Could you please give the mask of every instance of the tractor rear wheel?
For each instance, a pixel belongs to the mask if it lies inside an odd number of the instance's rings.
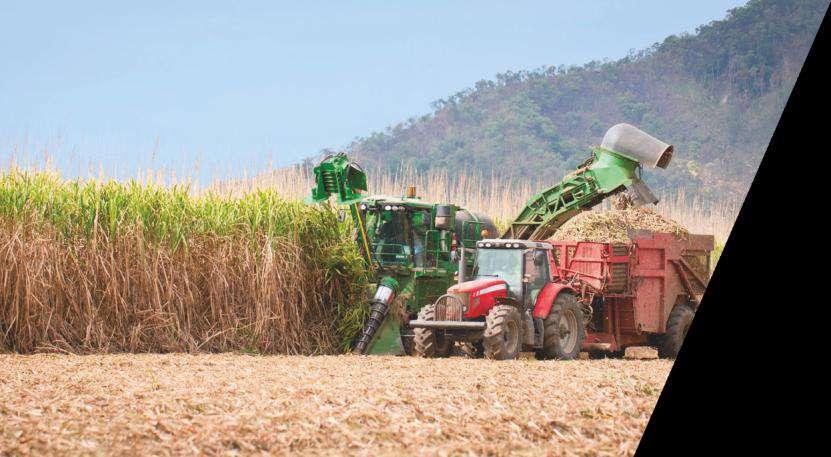
[[[544,359],[557,359],[568,360],[575,359],[581,350],[585,335],[584,317],[582,309],[575,296],[569,293],[560,293],[555,300],[544,322],[544,336],[542,349],[537,352],[538,357]]]
[[[675,358],[679,351],[695,314],[693,308],[687,303],[678,303],[673,307],[667,320],[666,331],[661,349],[661,356],[668,358]]]
[[[515,359],[522,348],[521,332],[522,324],[520,314],[518,309],[509,305],[497,305],[490,310],[486,317],[486,327],[483,338],[484,354],[487,359],[504,360]]]
[[[416,328],[412,331],[414,332],[412,354],[419,357],[445,357],[449,355],[453,343],[451,339],[447,338],[444,331],[440,330],[425,328]],[[434,321],[436,315],[435,304],[430,304],[423,307],[420,311],[418,316],[420,320],[425,320]]]

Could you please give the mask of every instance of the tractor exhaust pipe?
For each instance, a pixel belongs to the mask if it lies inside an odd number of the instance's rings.
[[[395,296],[395,287],[391,284],[383,282],[378,285],[374,298],[370,302],[370,314],[353,352],[360,355],[365,354],[367,348],[372,339],[386,317],[388,313],[390,305]]]
[[[606,132],[601,143],[601,148],[628,156],[644,164],[654,167],[665,169],[669,164],[672,158],[674,150],[673,146],[658,139],[627,123],[620,123],[613,126]]]
[[[465,276],[466,265],[466,261],[465,248],[463,244],[459,246],[458,280],[458,284],[461,284],[467,280]]]

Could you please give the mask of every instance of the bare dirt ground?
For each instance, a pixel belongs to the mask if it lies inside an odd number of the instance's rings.
[[[632,455],[671,367],[671,361],[587,360],[566,362],[523,360],[504,362],[458,358],[425,360],[407,357],[195,355],[134,354],[81,356],[45,355],[0,355],[0,455],[57,454],[86,455],[225,455],[272,454],[333,455],[509,455]]]

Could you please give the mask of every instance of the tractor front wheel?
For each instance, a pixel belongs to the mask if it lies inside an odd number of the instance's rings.
[[[520,351],[522,346],[521,335],[521,317],[518,309],[512,306],[506,305],[497,305],[490,310],[486,317],[486,327],[483,340],[484,352],[485,357],[489,359],[500,360],[506,360],[515,359]]]
[[[555,300],[544,322],[544,329],[543,348],[537,352],[538,358],[570,360],[576,358],[581,350],[585,335],[584,321],[582,309],[575,296],[569,293],[560,293]]]
[[[414,356],[423,357],[448,357],[453,343],[451,339],[446,337],[444,331],[426,328],[416,328],[412,330],[414,334],[412,351]],[[419,313],[419,320],[435,321],[436,312],[434,304],[430,304],[423,307]]]
[[[666,328],[666,332],[661,350],[662,357],[675,358],[679,351],[695,314],[693,308],[687,303],[678,303],[673,307],[668,318]]]

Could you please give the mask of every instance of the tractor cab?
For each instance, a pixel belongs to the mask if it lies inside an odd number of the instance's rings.
[[[520,240],[485,239],[477,243],[478,253],[474,273],[475,280],[498,278],[503,280],[507,286],[507,296],[521,303],[525,307],[533,307],[542,288],[551,281],[551,254],[552,246],[548,243]]]

